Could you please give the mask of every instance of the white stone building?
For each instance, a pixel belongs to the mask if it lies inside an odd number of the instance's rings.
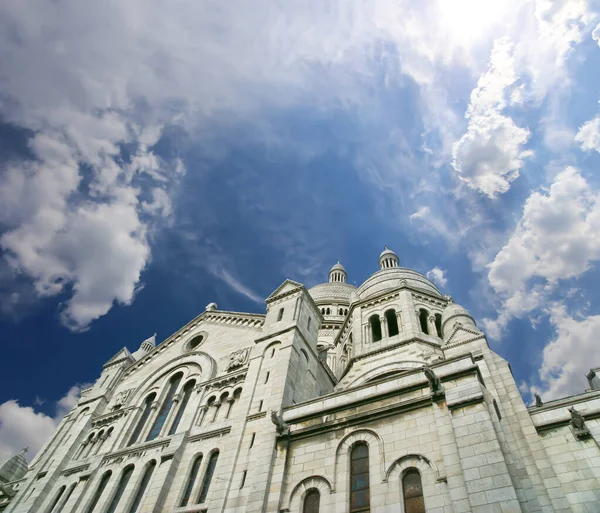
[[[100,376],[61,423],[52,437],[31,463],[24,477],[3,484],[9,513],[133,513],[137,512],[326,513],[600,512],[600,378],[590,371],[590,389],[581,395],[526,408],[506,361],[492,351],[469,313],[418,272],[398,266],[398,257],[388,248],[379,256],[380,269],[357,288],[346,283],[346,272],[339,262],[331,269],[328,282],[309,289],[288,279],[266,299],[266,315],[220,311],[213,305],[155,348],[154,336],[132,354],[125,347],[105,364]]]

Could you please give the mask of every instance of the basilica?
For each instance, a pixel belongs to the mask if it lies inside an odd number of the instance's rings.
[[[485,336],[469,312],[420,273],[400,266],[397,255],[387,247],[379,257],[379,268],[358,287],[348,284],[346,270],[339,262],[330,269],[328,281],[310,288],[288,279],[267,297],[265,314],[224,311],[211,302],[202,313],[158,345],[152,336],[132,353],[125,347],[105,363],[98,378],[58,426],[55,433],[28,465],[23,452],[0,464],[0,510],[12,513],[434,513],[600,512],[600,378],[592,368],[587,376],[590,388],[578,395],[546,402],[538,395],[534,405],[525,406],[507,361],[491,350]]]

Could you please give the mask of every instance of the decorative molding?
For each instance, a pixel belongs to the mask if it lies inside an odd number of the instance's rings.
[[[227,387],[231,387],[243,382],[244,382],[247,374],[247,369],[243,369],[243,370],[236,373],[228,374],[211,380],[203,384],[207,392],[214,390],[220,390]]]
[[[443,309],[447,306],[447,301],[443,301],[432,297],[413,292],[411,292],[411,295],[414,300],[418,300],[427,303],[437,306]]]
[[[189,437],[188,440],[189,443],[193,443],[211,438],[220,437],[227,435],[231,430],[231,426],[226,426],[228,427],[221,428],[214,430],[202,433],[197,434]]]
[[[64,476],[68,476],[77,473],[82,472],[88,469],[89,467],[89,462],[88,464],[78,465],[77,466],[68,468],[63,470],[61,474]]]
[[[260,317],[250,314],[246,314],[226,312],[216,312],[212,311],[206,314],[202,321],[211,323],[222,324],[259,329],[264,325],[264,317]]]
[[[105,414],[99,416],[93,419],[91,425],[92,429],[99,427],[103,427],[109,425],[113,423],[123,416],[127,415],[129,409],[118,409]]]
[[[246,418],[247,421],[250,421],[257,420],[266,416],[266,412],[264,411],[249,415]]]
[[[398,298],[399,298],[400,294],[399,291],[387,295],[383,295],[371,300],[369,300],[361,306],[366,309],[367,309],[392,300]]]
[[[140,445],[136,445],[113,453],[104,457],[101,464],[103,466],[114,463],[117,463],[129,458],[143,456],[148,451],[156,449],[164,450],[164,448],[168,447],[170,443],[170,438],[153,441]]]
[[[248,360],[250,352],[250,347],[246,347],[232,352],[229,356],[229,362],[226,368],[226,373],[244,366],[248,364]]]

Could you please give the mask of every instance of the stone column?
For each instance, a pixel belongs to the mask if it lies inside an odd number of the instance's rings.
[[[435,323],[435,316],[431,314],[428,318],[429,324],[429,335],[437,337],[437,329]]]
[[[207,409],[208,411],[208,407],[207,405],[203,405],[199,407],[200,414],[199,415],[198,420],[196,424],[197,426],[201,426],[206,415]]]

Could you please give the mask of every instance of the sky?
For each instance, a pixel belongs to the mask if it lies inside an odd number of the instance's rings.
[[[96,380],[104,363],[124,346],[133,351],[154,332],[161,342],[214,301],[224,310],[264,312],[264,299],[287,277],[311,286],[326,280],[328,270],[339,258],[348,271],[348,281],[358,286],[378,269],[377,257],[386,244],[397,252],[401,265],[422,272],[473,314],[495,351],[508,360],[526,403],[536,391],[546,400],[583,392],[589,367],[600,366],[600,266],[600,5],[584,0],[431,0],[238,1],[142,0],[91,2],[76,0],[4,0],[0,7],[0,460],[28,445],[30,459],[77,401],[80,390]]]

